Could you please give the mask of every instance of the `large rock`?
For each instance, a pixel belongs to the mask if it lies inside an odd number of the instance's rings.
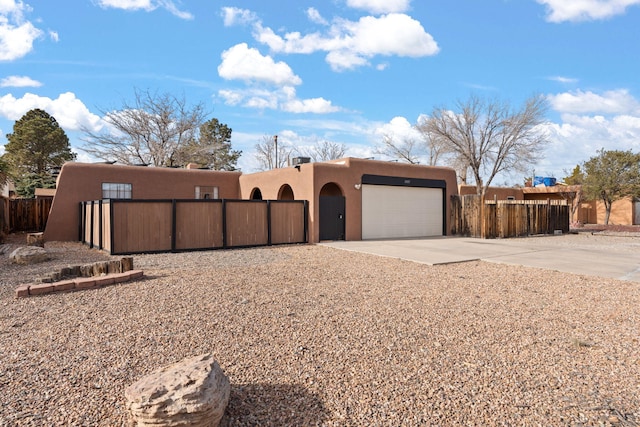
[[[27,245],[30,246],[37,246],[44,247],[44,241],[43,234],[44,233],[41,232],[37,233],[31,233],[27,234]]]
[[[19,247],[16,249],[9,255],[10,261],[14,263],[26,265],[38,263],[49,260],[49,256],[44,248],[36,246],[29,246],[25,247]]]
[[[125,396],[129,412],[134,425],[139,427],[150,426],[218,426],[228,403],[230,392],[230,383],[218,364],[210,353],[185,359],[174,364],[159,369],[129,386],[125,391]]]

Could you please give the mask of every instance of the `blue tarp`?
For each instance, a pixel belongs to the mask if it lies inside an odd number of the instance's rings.
[[[556,184],[556,178],[550,177],[534,176],[533,184],[534,188],[536,186],[542,185],[547,186],[555,186]]]

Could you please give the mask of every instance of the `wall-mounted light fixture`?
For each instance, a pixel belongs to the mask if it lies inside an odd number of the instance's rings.
[[[360,183],[356,183],[354,186],[356,190],[360,190],[361,189],[361,185]]]

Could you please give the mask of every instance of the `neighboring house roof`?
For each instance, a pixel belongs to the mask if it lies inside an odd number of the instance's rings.
[[[10,180],[9,181],[6,185],[2,186],[0,186],[0,196],[7,197],[9,197],[10,193],[11,192],[15,192],[15,187],[14,183]]]
[[[55,189],[36,188],[35,191],[35,197],[54,197],[56,192],[56,189]]]
[[[538,187],[525,187],[521,189],[524,194],[539,194],[560,193],[577,192],[581,190],[581,185],[557,185],[553,186],[544,187],[546,186]]]

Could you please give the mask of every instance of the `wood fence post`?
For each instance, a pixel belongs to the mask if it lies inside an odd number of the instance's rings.
[[[480,228],[481,228],[480,232],[480,236],[482,239],[486,238],[486,219],[485,210],[486,212],[485,205],[485,197],[484,193],[483,193],[480,198],[480,215],[481,219]]]

